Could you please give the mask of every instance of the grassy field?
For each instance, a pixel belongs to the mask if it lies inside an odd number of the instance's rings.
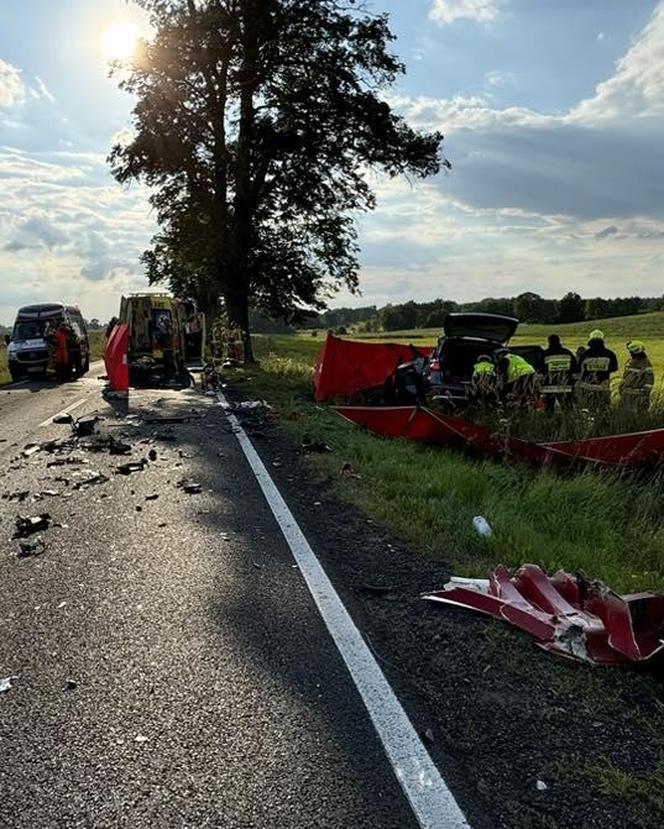
[[[590,471],[572,476],[536,470],[519,465],[467,458],[460,452],[378,439],[343,421],[330,410],[313,402],[311,387],[313,365],[323,341],[321,337],[256,337],[260,368],[247,370],[243,393],[250,397],[267,399],[276,409],[282,424],[297,440],[307,435],[332,445],[334,454],[309,457],[313,473],[333,480],[341,497],[361,507],[370,516],[392,528],[399,536],[431,555],[449,561],[459,575],[484,575],[489,567],[501,562],[514,567],[528,560],[551,570],[561,567],[604,579],[618,590],[664,589],[664,484],[661,479],[647,481]],[[480,538],[472,528],[473,516],[484,515],[495,531],[491,538]],[[347,461],[360,478],[339,478],[339,468]],[[607,322],[602,321],[609,342],[615,337]]]

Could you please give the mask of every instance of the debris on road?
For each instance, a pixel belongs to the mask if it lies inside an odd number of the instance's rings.
[[[2,499],[8,501],[13,502],[11,501],[24,502],[30,495],[30,491],[17,491],[10,493],[5,493],[2,495]]]
[[[0,693],[5,693],[9,691],[12,687],[12,682],[19,678],[16,676],[11,676],[0,679]]]
[[[147,460],[143,459],[142,460],[129,462],[121,465],[116,468],[116,473],[119,474],[128,476],[136,472],[144,471],[147,466]]]
[[[357,473],[349,462],[345,462],[340,468],[339,472],[339,476],[343,478],[361,479],[361,474]]]
[[[473,519],[473,526],[475,530],[480,536],[485,537],[490,537],[494,534],[492,528],[486,519],[482,516],[475,516]]]
[[[302,440],[302,448],[306,454],[328,454],[334,451],[328,444],[321,441],[314,441],[309,436],[305,435]]]
[[[545,782],[541,780],[537,780],[536,783],[536,787],[538,791],[542,792],[547,790],[548,786]]]
[[[15,538],[26,538],[33,534],[48,529],[51,525],[52,519],[49,513],[44,513],[38,516],[16,516],[16,525]]]
[[[177,483],[178,488],[182,489],[185,493],[190,494],[198,494],[202,493],[202,485],[199,483],[188,479],[184,479]]]
[[[102,473],[91,471],[87,477],[76,481],[73,486],[73,490],[79,490],[85,487],[105,483],[109,481],[108,477]]]
[[[137,743],[142,744],[146,743],[149,739],[147,736],[141,735],[140,734],[135,737],[134,741]]]
[[[491,573],[488,582],[469,580],[463,585],[456,579],[446,585],[444,590],[424,595],[425,600],[471,609],[508,622],[536,638],[538,646],[549,652],[588,664],[613,665],[647,662],[664,649],[664,595],[643,593],[620,596],[600,581],[592,581],[561,571],[550,577],[538,565],[524,564],[513,577],[505,566],[500,566]]]
[[[110,435],[108,443],[109,454],[115,456],[131,454],[132,449],[131,445],[124,443]]]
[[[36,444],[32,443],[34,444],[29,444],[23,449],[22,453],[23,457],[28,458],[33,456],[41,450],[41,444]]]
[[[21,541],[19,544],[19,550],[17,554],[17,558],[22,559],[22,558],[37,557],[42,555],[47,551],[47,546],[45,542],[41,537],[38,537],[31,541]]]
[[[148,494],[150,495],[146,495],[145,501],[155,501],[160,498],[159,494]]]
[[[67,679],[65,682],[65,690],[68,691],[76,690],[78,686],[78,682],[72,679]]]
[[[149,451],[148,456],[149,460],[152,462],[156,462],[158,459],[158,454],[157,452],[154,448]]]
[[[65,413],[66,414],[56,415],[52,420],[53,424],[60,425],[69,424],[73,424],[73,418],[71,414]]]
[[[96,429],[96,425],[100,420],[99,416],[84,416],[75,421],[72,426],[74,434],[78,437],[84,437],[93,435]]]

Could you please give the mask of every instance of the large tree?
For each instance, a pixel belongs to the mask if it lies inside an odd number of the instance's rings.
[[[268,315],[290,318],[303,308],[323,308],[332,291],[343,285],[354,291],[359,285],[355,217],[376,205],[366,174],[375,168],[389,175],[429,176],[440,170],[442,135],[418,133],[391,109],[384,96],[404,67],[390,51],[392,38],[386,16],[371,14],[356,0],[133,0],[149,12],[155,35],[143,44],[129,72],[120,75],[120,86],[135,96],[133,141],[113,147],[110,158],[114,176],[123,183],[140,178],[152,188],[151,201],[161,228],[145,258],[151,280],[168,280],[176,289],[187,285],[207,306],[221,298],[231,322],[248,333],[250,304]]]

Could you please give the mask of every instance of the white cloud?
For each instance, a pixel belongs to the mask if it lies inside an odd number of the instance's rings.
[[[594,96],[580,103],[570,114],[572,119],[588,123],[595,123],[619,118],[642,117],[664,114],[664,2],[660,2],[650,21],[628,52],[617,62],[615,75],[598,85]]]
[[[135,136],[133,131],[128,128],[123,128],[114,134],[111,141],[112,146],[118,145],[123,147],[129,146],[134,140]]]
[[[10,107],[23,102],[25,98],[25,87],[22,80],[20,70],[0,58],[0,107]]]
[[[35,79],[37,90],[36,90],[38,98],[45,100],[52,104],[55,104],[56,100],[54,95],[52,93],[48,88],[44,82],[39,76],[35,76]]]
[[[502,87],[512,82],[514,76],[509,72],[504,72],[497,70],[493,70],[485,74],[485,83],[490,87]]]
[[[446,25],[462,19],[474,20],[481,23],[489,23],[497,18],[502,4],[501,0],[435,0],[430,12],[430,18],[442,25]]]
[[[46,297],[79,302],[86,316],[106,319],[117,312],[120,294],[145,288],[146,282],[139,259],[155,229],[144,188],[139,187],[123,190],[111,179],[103,156],[90,153],[58,152],[45,155],[0,148],[0,270],[2,285],[0,321],[10,322],[16,305]]]
[[[597,42],[602,42],[606,39],[606,35],[605,32],[599,32],[596,37]]]

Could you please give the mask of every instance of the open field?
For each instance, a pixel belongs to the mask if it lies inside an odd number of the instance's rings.
[[[321,337],[257,337],[256,346],[261,368],[246,371],[244,393],[251,398],[265,398],[276,407],[284,427],[298,439],[307,434],[332,446],[335,453],[310,458],[314,473],[337,480],[338,493],[427,553],[450,562],[460,575],[483,575],[489,567],[501,562],[515,567],[528,560],[551,570],[561,567],[604,579],[618,590],[629,591],[649,588],[664,590],[664,481],[649,481],[590,471],[572,476],[530,469],[524,466],[469,458],[457,451],[430,448],[406,442],[380,440],[342,421],[330,409],[313,403],[311,387],[312,368],[323,341]],[[478,537],[471,526],[474,515],[485,515],[495,533],[488,539]],[[361,478],[338,478],[342,463],[349,462]]]

